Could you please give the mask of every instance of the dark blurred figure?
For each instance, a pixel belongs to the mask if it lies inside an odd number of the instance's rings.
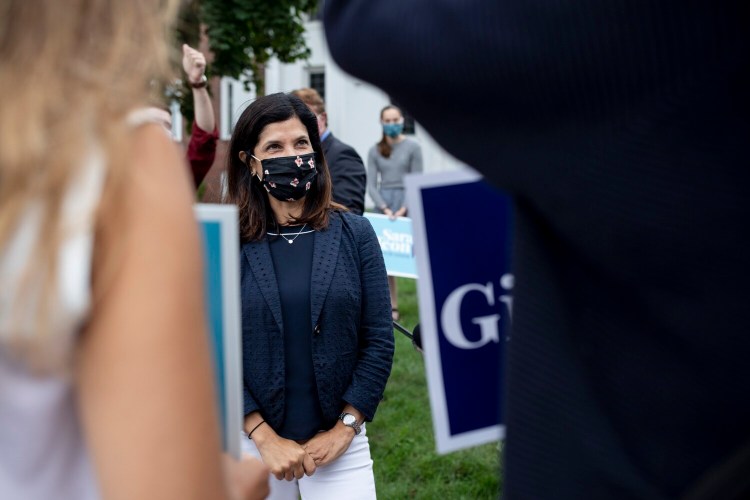
[[[311,88],[303,88],[291,92],[301,99],[315,114],[318,122],[318,127],[324,154],[329,167],[333,190],[333,200],[346,207],[352,212],[358,215],[363,214],[366,183],[366,171],[361,158],[353,148],[334,137],[327,125],[327,114],[324,101],[318,92]]]
[[[648,2],[589,0],[575,2],[387,0],[365,1],[327,0],[324,8],[329,49],[343,69],[376,85],[409,110],[448,151],[474,167],[512,195],[516,204],[514,334],[509,353],[508,430],[505,457],[504,494],[509,498],[723,498],[748,496],[750,437],[748,284],[750,280],[748,223],[750,219],[748,17],[746,2]]]

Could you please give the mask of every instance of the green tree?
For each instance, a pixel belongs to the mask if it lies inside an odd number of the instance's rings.
[[[189,43],[197,41],[200,25],[205,24],[213,59],[210,70],[212,75],[228,76],[242,80],[247,87],[254,86],[258,95],[265,94],[264,75],[265,64],[274,56],[285,64],[309,57],[310,53],[303,36],[305,15],[313,14],[317,9],[318,0],[192,0],[185,5],[178,27],[178,40]]]

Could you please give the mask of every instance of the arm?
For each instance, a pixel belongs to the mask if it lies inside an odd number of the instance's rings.
[[[422,173],[423,169],[423,163],[421,146],[415,142],[415,148],[414,148],[410,157],[409,165],[407,167],[407,173]],[[407,211],[406,200],[404,200],[404,205],[400,207],[394,215],[396,217],[402,217],[406,215]]]
[[[193,175],[194,185],[197,189],[213,164],[215,158],[216,144],[218,138],[213,107],[207,87],[197,88],[192,87],[192,92],[194,104],[194,120],[187,154]],[[189,84],[199,83],[205,76],[206,61],[203,54],[183,43],[183,68],[187,76]]]
[[[259,406],[248,389],[247,385],[243,384],[244,413],[247,418],[250,413],[259,411]]]
[[[421,146],[415,142],[416,146],[413,151],[410,161],[408,173],[423,173],[423,160]]]
[[[316,466],[321,466],[329,464],[346,452],[356,434],[353,428],[347,426],[339,419],[333,428],[327,431],[318,433],[303,446],[305,450],[314,462]],[[355,416],[359,424],[364,423],[364,418],[361,412],[348,403],[343,408],[342,413],[349,413]]]
[[[190,164],[193,177],[194,187],[197,189],[214,163],[218,136],[218,132],[207,133],[198,126],[197,121],[193,123],[191,137],[188,146],[187,157]]]
[[[402,91],[405,86],[416,95],[419,86],[425,92],[425,85],[432,87],[429,82],[441,82],[429,91],[455,97],[454,89],[462,80],[480,78],[487,72],[486,67],[467,57],[467,50],[484,47],[490,43],[476,38],[478,19],[480,27],[504,27],[506,23],[495,23],[504,2],[468,0],[460,3],[448,0],[414,0],[407,2],[396,0],[383,0],[376,2],[365,0],[326,0],[323,7],[325,34],[333,59],[347,72],[372,83],[388,92],[395,88]],[[399,71],[389,71],[396,59]],[[386,37],[378,36],[387,31],[393,36]],[[467,48],[467,40],[475,41]],[[513,28],[513,23],[507,23],[509,28]]]
[[[359,423],[372,420],[376,409],[382,397],[392,365],[394,346],[390,301],[386,272],[381,249],[374,231],[369,222],[362,220],[357,243],[360,259],[360,275],[362,299],[361,324],[359,334],[359,352],[351,383],[343,397],[346,403],[341,412],[354,414]],[[355,431],[339,420],[334,427],[327,431],[319,433],[307,442],[304,447],[318,466],[326,465],[341,456],[348,448],[355,435]]]
[[[216,127],[214,113],[212,103],[206,87],[200,88],[193,88],[192,92],[194,100],[195,122],[203,131],[213,131]],[[186,44],[183,44],[183,68],[190,84],[195,84],[201,81],[205,75],[206,63],[205,56],[200,52],[190,47]]]
[[[195,124],[204,131],[214,131],[216,128],[213,106],[211,100],[208,90],[205,88],[193,88],[192,91],[194,102],[194,106]]]
[[[381,249],[374,231],[368,220],[359,219],[357,244],[360,258],[360,276],[362,303],[360,326],[358,334],[359,340],[359,351],[350,386],[345,392],[343,397],[344,401],[360,411],[365,421],[371,421],[383,394],[391,370],[394,348],[393,328],[391,316],[391,308],[389,291],[385,266]]]
[[[712,26],[728,27],[727,10],[713,9],[699,3],[676,10],[669,2],[628,3],[592,0],[558,3],[555,8],[544,9],[534,2],[487,0],[418,0],[408,1],[326,0],[324,7],[325,32],[332,57],[345,72],[375,85],[404,106],[445,150],[475,168],[499,186],[512,187],[523,181],[522,169],[513,169],[513,162],[487,162],[487,154],[509,148],[519,152],[517,165],[531,164],[546,151],[539,146],[557,148],[544,140],[568,142],[577,135],[591,137],[598,126],[585,133],[583,128],[613,120],[642,103],[663,99],[664,89],[682,88],[683,82],[711,73],[705,59],[717,38]],[[589,141],[578,147],[589,148]],[[581,123],[572,129],[570,123]]]
[[[346,146],[340,150],[339,154],[333,156],[329,165],[330,166],[334,200],[345,205],[356,214],[361,215],[364,209],[364,200],[366,185],[366,173],[364,165],[360,157],[353,148]]]
[[[179,154],[160,129],[147,125],[134,133],[133,145],[127,149],[134,152],[133,167],[127,170],[117,204],[103,206],[97,231],[93,284],[95,300],[92,315],[79,343],[75,378],[83,430],[95,467],[102,496],[109,499],[179,499],[229,498],[221,465],[219,430],[204,313],[202,267],[199,236],[191,208],[191,194]],[[260,496],[267,490],[263,464],[256,462],[248,469],[247,465],[225,471],[232,477],[252,478],[252,487]]]
[[[375,147],[370,149],[368,156],[367,175],[367,181],[368,191],[376,207],[381,210],[385,207],[385,203],[379,192],[378,185],[377,153],[376,147]]]

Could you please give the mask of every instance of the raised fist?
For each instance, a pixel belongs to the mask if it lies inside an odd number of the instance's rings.
[[[192,48],[186,44],[182,44],[183,56],[182,62],[184,70],[190,83],[200,83],[206,68],[206,60],[204,55],[199,51]]]

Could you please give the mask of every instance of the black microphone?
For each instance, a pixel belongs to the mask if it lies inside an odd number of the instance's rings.
[[[399,323],[395,321],[393,321],[394,328],[403,334],[412,341],[412,343],[417,350],[422,351],[421,333],[419,324],[415,325],[413,333],[409,331]]]
[[[416,348],[420,351],[422,351],[422,343],[421,336],[420,323],[416,324],[413,330],[412,337],[412,342],[415,347]]]

